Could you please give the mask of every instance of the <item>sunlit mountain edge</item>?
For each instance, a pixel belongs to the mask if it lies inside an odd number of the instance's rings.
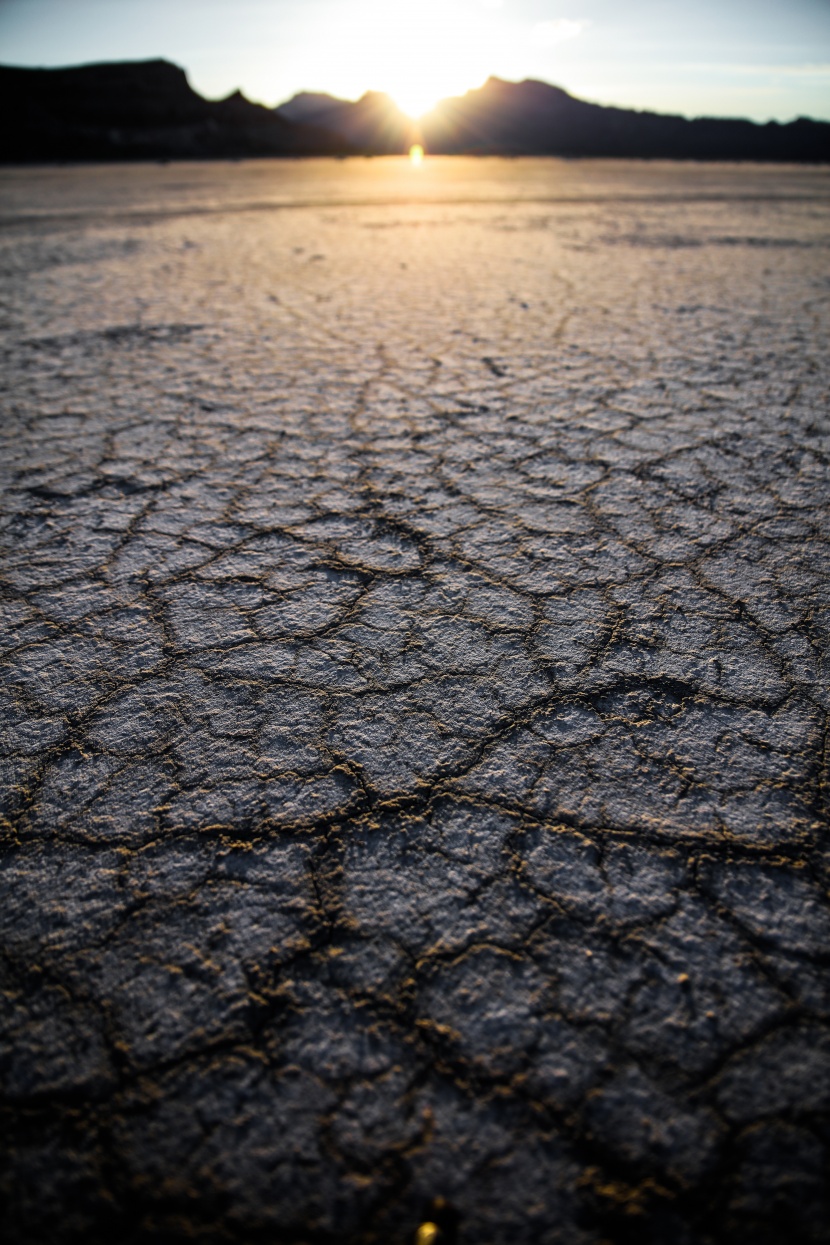
[[[302,92],[275,110],[250,102],[239,91],[221,101],[206,100],[190,87],[184,70],[166,61],[109,63],[48,70],[0,67],[0,101],[10,122],[0,135],[0,160],[5,162],[278,156],[407,154],[416,143],[428,154],[570,156],[830,162],[830,123],[801,118],[787,124],[761,124],[733,118],[687,118],[588,103],[542,81],[509,82],[492,76],[480,88],[443,100],[416,123],[388,95],[370,91],[354,103],[321,93]]]
[[[405,114],[389,95],[369,91],[355,103],[321,93],[300,93],[276,110],[280,116],[321,126],[364,150],[389,152],[406,150],[417,141],[430,154],[571,155],[720,159],[830,160],[830,124],[803,118],[785,125],[773,122],[764,125],[736,118],[699,118],[692,120],[679,116],[605,106],[583,101],[556,86],[535,79],[515,83],[491,76],[481,87],[442,100],[416,121]]]

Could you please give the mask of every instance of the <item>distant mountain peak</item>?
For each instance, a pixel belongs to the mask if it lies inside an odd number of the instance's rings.
[[[586,102],[551,84],[530,78],[516,83],[494,76],[462,96],[445,99],[415,125],[385,92],[369,91],[353,102],[322,92],[301,92],[274,111],[248,100],[239,89],[221,101],[206,100],[191,88],[184,70],[167,60],[101,63],[58,69],[0,68],[0,107],[7,122],[0,134],[0,161],[88,160],[247,156],[252,155],[401,154],[417,141],[430,153],[498,155],[830,162],[830,123],[807,120],[765,126],[738,119],[699,118],[695,120]]]
[[[396,154],[405,151],[415,139],[412,123],[387,94],[379,91],[368,90],[356,101],[349,101],[320,92],[301,92],[276,109],[277,115],[292,121],[310,122],[328,130],[347,142],[357,151],[385,154]]]
[[[94,160],[320,154],[344,154],[349,148],[344,140],[311,124],[294,123],[247,99],[239,89],[223,100],[206,100],[191,88],[183,68],[162,59],[143,61],[111,62],[54,69],[35,69],[0,66],[0,108],[7,122],[0,134],[0,161],[19,162],[61,160]]]
[[[295,94],[292,98],[277,106],[274,111],[284,118],[294,121],[301,121],[312,120],[316,115],[351,102],[324,92],[303,91]]]

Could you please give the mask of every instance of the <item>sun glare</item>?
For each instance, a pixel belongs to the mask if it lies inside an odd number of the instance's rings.
[[[441,73],[443,67],[435,66],[432,72],[419,72],[407,66],[400,66],[386,89],[397,105],[412,121],[417,121],[430,111],[442,98],[463,93],[478,83],[476,72],[460,73],[455,68]]]
[[[511,15],[504,10],[550,8],[541,4],[507,5],[503,0],[378,0],[346,0],[325,5],[331,15],[314,46],[314,61],[305,75],[340,97],[357,100],[367,91],[385,93],[414,124],[445,98],[461,96],[482,86],[490,75],[518,79],[537,64],[540,52],[573,39],[590,22],[562,17],[533,22],[529,13]]]
[[[430,81],[420,82],[414,76],[411,81],[401,80],[403,75],[398,74],[397,79],[390,92],[397,106],[411,119],[416,121],[430,111],[444,94],[450,93],[436,89]]]
[[[443,98],[461,94],[484,81],[491,70],[493,33],[482,19],[480,0],[397,0],[393,6],[386,0],[362,0],[361,21],[353,28],[360,31],[360,44],[354,47],[352,38],[347,39],[350,68],[353,72],[360,66],[362,78],[374,89],[386,92],[410,119],[417,121]]]
[[[416,167],[421,165],[423,163],[424,155],[423,147],[419,144],[415,144],[411,146],[409,153],[409,158],[412,165]]]

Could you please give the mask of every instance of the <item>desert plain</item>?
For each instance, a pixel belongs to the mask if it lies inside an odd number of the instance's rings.
[[[437,1196],[447,1200],[458,1245],[770,1245],[828,1241],[827,1150],[830,1143],[830,920],[827,823],[830,171],[820,168],[428,157],[419,168],[402,158],[10,169],[0,176],[4,817],[0,849],[2,1172],[4,1240],[47,1244],[407,1245]]]

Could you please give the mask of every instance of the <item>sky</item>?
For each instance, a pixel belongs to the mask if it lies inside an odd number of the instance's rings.
[[[354,99],[369,89],[386,91],[407,111],[416,116],[442,97],[480,86],[490,74],[509,79],[542,78],[590,101],[687,115],[739,116],[786,121],[801,114],[830,120],[830,0],[312,0],[0,0],[0,63],[33,66],[69,65],[105,60],[165,58],[185,67],[192,87],[210,98],[220,98],[239,88],[251,99],[274,106],[301,90],[319,90]]]

